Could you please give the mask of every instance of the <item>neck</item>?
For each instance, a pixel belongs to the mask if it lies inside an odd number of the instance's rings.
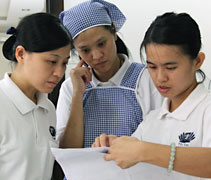
[[[124,61],[125,60],[120,57],[118,55],[117,57],[114,64],[112,65],[111,69],[107,72],[103,73],[99,73],[95,72],[94,73],[98,80],[100,80],[102,82],[106,82],[115,75],[115,74],[121,67]]]
[[[197,86],[199,84],[195,81],[193,84],[180,94],[175,97],[171,99],[170,98],[169,107],[169,112],[172,112],[178,108],[185,100]]]
[[[36,104],[37,104],[36,92],[33,88],[31,88],[28,86],[26,84],[24,80],[20,74],[21,73],[17,73],[15,70],[10,76],[11,79],[19,88],[26,96]]]

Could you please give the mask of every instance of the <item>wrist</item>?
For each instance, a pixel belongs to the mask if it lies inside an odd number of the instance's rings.
[[[170,146],[159,144],[152,143],[148,142],[143,142],[142,140],[141,145],[140,155],[139,153],[140,158],[139,161],[142,162],[143,162],[156,165],[162,167],[169,169],[168,171],[170,172],[173,168],[173,166],[175,155],[175,149],[174,145]]]
[[[175,157],[176,150],[176,146],[175,143],[171,143],[171,147],[170,158],[167,170],[169,173],[173,170]]]
[[[149,162],[151,157],[149,152],[150,148],[149,149],[149,144],[148,142],[140,141],[138,146],[139,150],[138,156],[139,162]]]
[[[80,90],[74,89],[73,92],[72,98],[83,98],[84,92],[83,92],[79,89]]]

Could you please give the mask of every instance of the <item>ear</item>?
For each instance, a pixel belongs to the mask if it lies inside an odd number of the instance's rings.
[[[117,38],[117,33],[115,31],[114,35],[114,39],[116,42]]]
[[[18,62],[19,63],[23,64],[25,55],[26,55],[26,51],[24,47],[20,45],[16,47],[16,50],[15,55]]]
[[[199,52],[199,53],[195,60],[196,60],[196,62],[195,66],[196,70],[199,70],[203,63],[205,59],[205,54],[203,52]]]
[[[114,34],[114,38],[115,42],[117,39],[117,35],[116,28],[114,23],[111,24],[113,25],[111,25],[114,30],[113,36]]]

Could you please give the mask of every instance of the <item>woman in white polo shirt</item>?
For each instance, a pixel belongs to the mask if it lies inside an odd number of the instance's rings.
[[[38,13],[24,17],[16,28],[10,28],[7,34],[12,34],[3,45],[3,55],[9,60],[15,62],[15,67],[13,73],[6,73],[4,77],[0,82],[0,170],[0,180],[51,180],[54,159],[49,146],[56,146],[55,140],[56,130],[55,132],[56,121],[56,117],[54,105],[47,99],[47,93],[50,93],[61,79],[63,77],[69,57],[71,45],[70,46],[71,39],[69,33],[57,17],[51,15],[46,13]]]
[[[113,160],[122,168],[128,168],[140,162],[139,167],[140,179],[146,180],[197,180],[205,178],[211,178],[211,95],[202,82],[197,82],[196,77],[196,72],[200,72],[203,80],[206,77],[200,68],[205,58],[204,53],[200,52],[201,44],[201,37],[198,25],[188,14],[184,13],[177,14],[175,13],[165,13],[154,20],[148,29],[142,42],[141,49],[145,49],[147,60],[147,66],[154,83],[162,96],[166,97],[161,108],[150,112],[146,118],[131,137],[123,137],[117,138],[113,136],[102,135],[97,138],[93,146],[101,146],[110,145],[109,153],[105,157],[106,160]]]

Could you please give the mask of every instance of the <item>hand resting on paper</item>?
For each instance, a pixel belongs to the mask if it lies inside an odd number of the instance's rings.
[[[101,147],[105,146],[110,147],[108,151],[108,154],[105,155],[104,158],[106,161],[114,160],[117,165],[123,169],[129,168],[130,167],[136,164],[141,161],[142,156],[139,154],[143,153],[142,143],[145,143],[143,142],[142,142],[136,138],[127,136],[117,137],[113,135],[109,135],[101,134],[100,136],[96,138],[94,143],[93,143],[92,147]]]

